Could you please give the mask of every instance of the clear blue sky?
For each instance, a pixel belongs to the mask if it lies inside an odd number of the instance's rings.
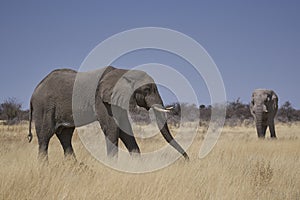
[[[217,65],[222,75],[226,89],[228,101],[236,100],[239,96],[244,103],[249,102],[252,90],[256,88],[272,88],[279,94],[280,105],[289,100],[295,108],[300,108],[300,22],[300,1],[157,1],[8,1],[1,0],[0,5],[0,102],[9,97],[15,97],[22,103],[24,108],[28,108],[30,97],[35,87],[44,76],[54,69],[59,68],[71,68],[78,69],[83,60],[94,47],[102,41],[112,35],[132,28],[152,26],[168,28],[179,31],[193,38],[206,49]],[[119,60],[115,63],[117,67],[128,66],[132,64],[147,62],[160,62],[160,55],[156,56],[157,60],[148,58],[144,51],[145,56],[138,56],[136,63],[134,55],[128,55],[132,59]],[[202,81],[193,84],[195,89],[199,91],[199,102],[209,104],[210,100]],[[181,70],[187,77],[194,73],[182,64]],[[170,59],[168,64],[172,65],[176,59]],[[169,56],[164,56],[164,62]]]

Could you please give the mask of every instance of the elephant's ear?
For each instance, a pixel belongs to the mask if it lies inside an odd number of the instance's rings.
[[[100,87],[100,96],[104,102],[121,107],[126,110],[130,110],[136,106],[136,100],[134,95],[134,91],[145,84],[154,83],[153,79],[144,72],[137,70],[131,70],[115,69],[107,74],[101,79],[99,87]]]
[[[130,98],[129,94],[133,94],[133,81],[130,79],[124,76],[127,70],[117,69],[115,69],[104,76],[100,81],[99,88],[100,96],[103,102],[110,104],[124,107],[126,105],[128,106]]]
[[[272,91],[272,95],[271,100],[274,111],[275,110],[279,109],[278,108],[278,97],[274,91]]]

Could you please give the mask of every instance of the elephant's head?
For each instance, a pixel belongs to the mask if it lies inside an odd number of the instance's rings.
[[[259,137],[264,137],[265,135],[265,130],[263,127],[268,125],[268,120],[273,119],[278,109],[278,98],[274,91],[270,90],[261,89],[257,89],[252,93],[252,97],[250,107],[251,114],[252,114],[255,120],[256,124],[257,132]]]
[[[174,139],[170,133],[169,129],[166,122],[166,118],[164,112],[169,112],[169,110],[164,108],[163,102],[159,93],[156,85],[153,79],[146,73],[138,70],[133,70],[115,69],[104,75],[100,82],[100,95],[102,100],[106,103],[128,111],[128,110],[132,110],[137,106],[143,107],[148,110],[151,108],[153,108],[158,126],[163,136],[166,140],[169,143],[186,158],[188,159],[188,155],[186,153],[182,148]]]

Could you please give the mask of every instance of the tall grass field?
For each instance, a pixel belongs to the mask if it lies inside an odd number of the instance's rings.
[[[274,200],[291,199],[300,199],[300,124],[277,124],[276,127],[278,140],[272,140],[267,137],[265,140],[258,140],[254,126],[224,127],[221,135],[212,151],[203,160],[198,157],[200,148],[206,133],[206,127],[199,127],[197,134],[187,152],[191,158],[188,162],[180,158],[172,164],[162,169],[152,172],[135,174],[118,171],[110,168],[95,159],[86,149],[75,132],[73,139],[73,146],[78,162],[64,160],[63,151],[58,140],[54,135],[49,146],[49,164],[40,164],[37,159],[38,149],[37,138],[33,130],[34,136],[32,143],[28,143],[26,137],[28,133],[28,124],[21,125],[11,126],[0,125],[0,199],[125,199],[214,199],[270,199]],[[166,143],[160,134],[149,139],[138,139],[138,143],[142,152],[150,150]],[[135,127],[135,131],[151,130],[151,126]],[[181,129],[189,131],[188,124]],[[172,132],[176,132],[176,128],[172,127]]]

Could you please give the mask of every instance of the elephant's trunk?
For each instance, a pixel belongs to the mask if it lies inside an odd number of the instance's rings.
[[[265,131],[263,127],[263,118],[264,110],[262,106],[258,106],[255,112],[256,120],[256,125],[257,133],[259,138],[264,138],[265,136]]]
[[[157,124],[159,128],[161,133],[167,142],[172,146],[180,153],[184,156],[185,159],[189,159],[188,155],[187,154],[183,148],[178,144],[172,136],[170,132],[167,124],[167,120],[164,112],[167,112],[168,110],[164,108],[162,107],[164,106],[157,104],[155,104],[151,106],[154,110],[154,111],[156,118]]]

